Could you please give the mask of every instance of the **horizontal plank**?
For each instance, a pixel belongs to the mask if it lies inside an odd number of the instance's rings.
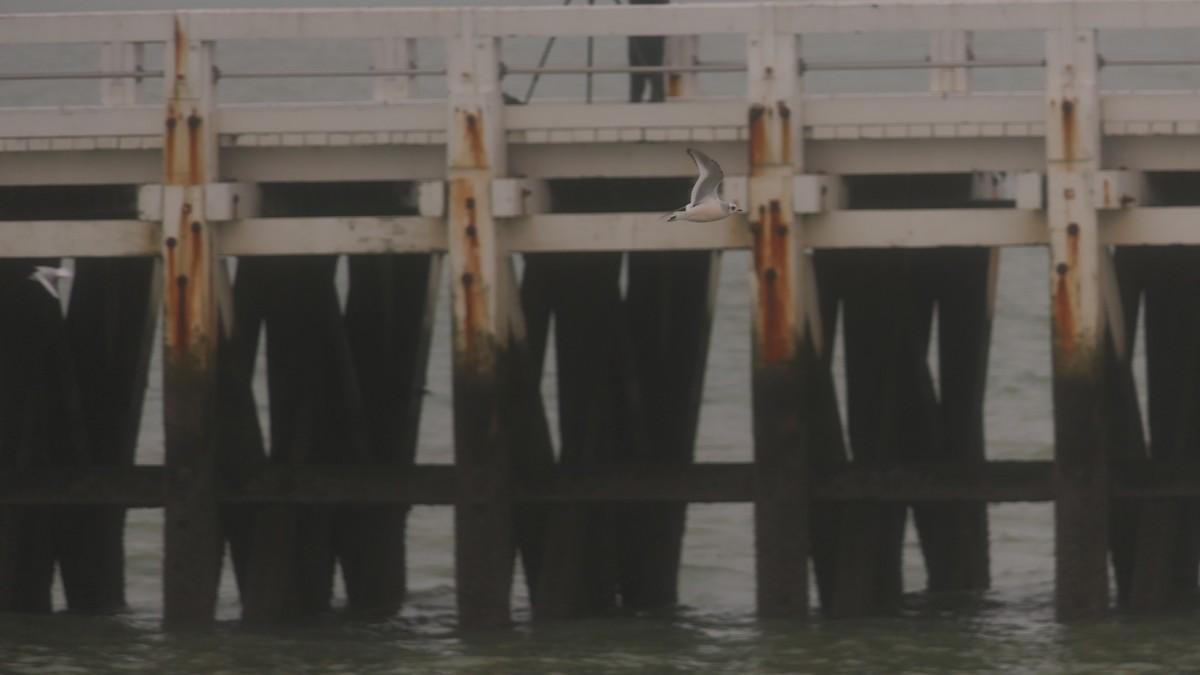
[[[158,255],[160,230],[155,223],[138,220],[49,220],[45,221],[0,221],[0,257],[11,258],[38,257],[121,257]]]
[[[142,12],[84,12],[17,14],[0,15],[0,45],[35,44],[87,43],[105,41],[146,42],[169,40],[173,34],[175,13],[168,11],[146,11]]]
[[[1200,245],[1200,207],[1146,207],[1098,211],[1100,238],[1106,243],[1116,245]]]
[[[542,214],[510,219],[504,227],[503,245],[515,252],[679,250],[732,249],[750,247],[750,235],[743,218],[737,217],[709,223],[696,223],[683,221],[667,222],[657,213],[603,213],[599,214]]]
[[[802,3],[716,3],[698,6],[627,7],[623,6],[428,8],[382,8],[211,10],[92,13],[18,14],[0,16],[0,43],[13,44],[115,41],[169,41],[177,18],[191,39],[206,40],[337,39],[457,36],[468,30],[479,36],[511,37],[736,34],[754,33],[767,25],[782,33],[848,33],[955,30],[1037,30],[1073,24],[1080,28],[1200,28],[1200,3],[1196,0],[978,0],[972,3],[953,0],[910,0],[903,2],[879,2],[875,0],[826,0]]]
[[[449,465],[383,466],[330,465],[303,467],[267,464],[246,473],[229,475],[220,485],[220,498],[222,502],[247,504],[294,503],[320,504],[369,503],[404,503],[438,505],[453,504],[455,492],[455,468]]]
[[[432,133],[446,131],[446,102],[442,100],[413,100],[400,103],[365,102],[343,103],[293,103],[247,104],[222,106],[218,109],[217,130],[221,136],[235,136],[239,134],[354,133],[403,132],[423,131]]]
[[[850,463],[813,467],[810,494],[815,501],[887,501],[911,503],[932,501],[1051,502],[1056,492],[1053,461],[994,461],[974,464],[922,463]],[[300,504],[400,503],[451,505],[455,499],[455,468],[449,465],[385,466],[296,466],[269,464],[220,476],[219,501],[242,504]],[[575,502],[651,502],[746,503],[754,500],[754,466],[748,463],[627,464],[593,467],[585,471],[557,470],[541,480],[516,478],[513,497],[520,502],[560,503]],[[123,467],[9,467],[0,472],[0,505],[110,504],[137,507],[155,507],[163,505],[164,473],[161,466]],[[1124,499],[1200,498],[1200,462],[1192,460],[1171,461],[1121,461],[1112,466],[1112,497]]]
[[[86,467],[4,467],[0,472],[0,505],[119,505],[133,507],[162,507],[164,499],[164,469],[160,466]]]
[[[887,463],[847,463],[811,469],[816,476],[810,489],[814,499],[835,501],[858,500],[899,501],[954,501],[1029,502],[1052,501],[1055,494],[1053,461],[992,461],[984,463],[891,462]]]
[[[373,254],[378,253],[441,252],[447,249],[445,221],[440,218],[417,216],[382,216],[378,217],[252,218],[220,224],[217,249],[222,255],[287,255],[353,253]]]
[[[8,107],[0,108],[0,138],[55,138],[143,136],[160,135],[165,131],[163,105],[140,105],[124,107],[82,106]]]
[[[1048,236],[1044,212],[1013,209],[913,209],[909,210],[842,210],[813,214],[805,218],[805,244],[814,248],[898,247],[902,248],[950,246],[1016,246],[1046,244]]]

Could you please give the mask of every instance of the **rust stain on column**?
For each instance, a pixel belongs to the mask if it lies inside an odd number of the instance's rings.
[[[1079,245],[1080,229],[1077,223],[1071,222],[1067,228],[1066,260],[1058,263],[1055,269],[1054,320],[1056,332],[1055,336],[1063,363],[1074,363],[1077,349],[1077,336],[1076,332],[1077,318],[1074,313],[1074,301],[1077,295],[1078,281]]]
[[[792,301],[791,267],[788,257],[788,249],[791,244],[789,224],[784,219],[780,202],[773,198],[767,206],[760,205],[758,211],[758,221],[752,224],[755,271],[761,291],[761,303],[757,320],[760,330],[761,355],[765,364],[773,364],[791,355],[790,312]]]
[[[463,135],[463,141],[459,146],[457,155],[453,158],[452,165],[459,168],[481,168],[489,166],[490,159],[488,155],[486,141],[486,132],[481,122],[481,110],[471,107],[456,107],[454,113],[457,119],[455,126]]]
[[[1065,161],[1069,163],[1076,161],[1075,155],[1076,145],[1076,136],[1078,132],[1074,101],[1069,100],[1065,100],[1060,104],[1063,135],[1063,156]]]
[[[791,113],[790,108],[784,100],[777,103],[779,118],[781,142],[781,148],[779,149],[780,163],[786,165],[790,165],[792,161],[792,143],[790,117]]]
[[[749,118],[750,160],[750,175],[758,175],[760,166],[769,163],[769,149],[767,129],[766,108],[758,103],[750,107]]]
[[[467,177],[454,180],[451,207],[454,211],[451,222],[466,223],[458,234],[463,242],[463,270],[457,282],[462,285],[463,308],[462,327],[464,352],[473,360],[476,356],[476,338],[479,333],[486,332],[488,316],[484,291],[481,283],[484,278],[477,220],[478,205],[475,197],[473,181]]]

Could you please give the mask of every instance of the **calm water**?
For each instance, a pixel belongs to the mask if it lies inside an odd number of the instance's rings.
[[[1200,618],[1190,613],[1148,618],[1123,617],[1067,628],[1052,622],[1052,512],[1050,506],[1017,504],[990,507],[994,589],[981,597],[935,597],[922,593],[924,574],[911,530],[906,555],[906,601],[901,617],[800,624],[754,619],[751,514],[749,505],[703,505],[690,508],[681,579],[681,609],[668,615],[521,626],[513,631],[473,634],[455,629],[450,510],[443,508],[414,508],[409,529],[411,599],[401,614],[386,623],[358,623],[333,615],[295,626],[268,630],[241,626],[230,574],[224,578],[217,631],[200,635],[167,635],[159,629],[160,512],[151,509],[130,512],[128,531],[128,613],[117,618],[0,616],[0,673],[139,672],[552,673],[763,672],[1174,672],[1200,670],[1200,648],[1194,638]],[[998,459],[1039,459],[1051,456],[1048,255],[1037,248],[1003,252],[987,395],[988,455]],[[726,254],[697,448],[700,461],[747,461],[750,444],[746,254]],[[366,66],[370,55],[363,45],[332,42],[224,45],[218,56],[221,67]],[[448,328],[444,296],[435,336],[419,461],[448,462],[451,448]],[[370,96],[364,81],[293,80],[222,83],[222,101],[337,100]],[[928,44],[921,34],[880,37],[811,37],[805,47],[816,57],[923,58]],[[242,6],[243,2],[186,0],[0,0],[0,11],[59,11]],[[814,73],[805,84],[810,92],[911,91],[927,86],[924,73]],[[0,59],[5,70],[87,69],[96,55],[91,47],[17,48],[0,46]],[[95,103],[94,87],[40,82],[0,83],[0,105],[62,105]],[[1185,52],[1198,36],[1182,32],[1152,39],[1133,31],[1101,36],[1103,54],[1139,56]],[[1104,86],[1112,88],[1197,89],[1196,71],[1165,67],[1151,72],[1105,71]],[[161,463],[161,392],[152,376],[139,452],[140,463]],[[975,51],[981,57],[1041,53],[1039,36],[1019,32],[977,36]],[[1041,71],[982,71],[975,80],[978,89],[1039,88]],[[581,78],[546,77],[536,95],[580,98],[584,93]],[[702,59],[740,59],[740,39],[702,39]],[[542,42],[512,41],[504,47],[507,62],[534,62]],[[705,93],[736,94],[741,84],[737,76],[711,75],[700,80]],[[561,40],[551,64],[581,63],[584,42]],[[623,77],[596,77],[596,97],[618,98],[626,91]],[[620,62],[625,47],[620,39],[597,41],[598,62]],[[528,619],[527,599],[518,580],[513,601],[519,619]],[[435,64],[443,57],[436,43],[421,43],[422,60]],[[553,408],[553,358],[549,358],[545,395]],[[274,0],[270,6],[318,6],[329,2]],[[506,89],[523,96],[529,80],[516,78]],[[436,95],[440,82],[423,82],[421,95]],[[377,1],[362,5],[419,4]],[[150,65],[161,56],[150,49]]]

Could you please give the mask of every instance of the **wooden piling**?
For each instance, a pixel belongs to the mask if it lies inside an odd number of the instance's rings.
[[[620,460],[655,463],[686,464],[693,460],[719,271],[720,254],[701,251],[687,252],[630,254],[628,260],[629,283],[625,303],[636,381],[642,410],[629,423],[633,432],[644,435],[642,442],[619,445],[616,454]],[[666,609],[676,605],[679,567],[687,504],[622,506],[618,516],[621,541],[621,593],[623,607],[640,610]]]
[[[1103,420],[1104,396],[1104,354],[1108,337],[1100,269],[1109,253],[1099,245],[1096,213],[1091,200],[1092,178],[1100,162],[1099,102],[1096,79],[1095,31],[1081,30],[1068,26],[1046,32],[1047,210],[1051,256],[1051,290],[1054,385],[1056,495],[1056,615],[1061,621],[1100,616],[1108,608],[1108,462]],[[1119,317],[1108,317],[1110,321],[1124,321]]]
[[[0,261],[0,295],[3,318],[0,322],[0,462],[5,468],[16,467],[46,466],[55,462],[55,429],[65,423],[51,418],[59,411],[56,370],[48,337],[61,330],[62,319],[59,304],[37,284],[25,278],[36,265],[53,265],[58,261],[16,259]],[[52,524],[52,509],[44,506],[23,506],[0,509],[0,611],[46,613],[52,610],[51,586],[54,574],[55,558]]]
[[[214,291],[216,255],[212,230],[206,218],[206,186],[216,180],[216,143],[212,45],[189,39],[184,17],[176,18],[173,42],[165,49],[166,95],[162,245],[164,298],[163,335],[163,373],[165,452],[164,595],[164,622],[169,625],[210,623],[214,618],[221,553],[217,513],[215,464],[217,315]]]
[[[161,301],[161,270],[158,261],[148,258],[107,259],[76,259],[67,325],[79,394],[86,419],[87,445],[83,464],[101,467],[133,466],[155,327]],[[125,508],[118,506],[75,507],[57,516],[56,537],[67,609],[95,613],[111,613],[125,608],[124,575],[125,556],[124,539]]]
[[[357,256],[349,258],[349,288],[345,319],[370,439],[368,464],[409,466],[414,464],[436,299],[441,277],[441,257],[419,255]],[[348,508],[342,513],[341,558],[349,608],[389,613],[398,609],[406,591],[405,534],[408,505],[394,505]]]
[[[924,282],[936,298],[938,323],[939,393],[936,443],[928,448],[928,459],[962,465],[985,463],[984,402],[996,279],[999,263],[999,249],[967,248],[930,251],[920,258],[920,265],[929,271]],[[987,504],[981,501],[972,503],[914,505],[914,514],[928,573],[928,590],[933,591],[958,591],[981,590],[990,587]]]

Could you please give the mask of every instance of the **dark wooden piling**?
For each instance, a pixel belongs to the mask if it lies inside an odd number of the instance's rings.
[[[935,294],[937,306],[939,361],[938,442],[930,448],[933,460],[962,465],[978,465],[985,462],[984,403],[996,279],[1000,253],[998,249],[968,248],[932,251],[918,259],[929,272],[925,282]],[[928,573],[928,588],[932,591],[962,591],[987,589],[990,585],[987,503],[981,501],[972,503],[914,506],[914,514]]]
[[[427,255],[396,255],[392,256],[354,256],[349,259],[349,289],[345,315],[346,329],[353,355],[370,442],[369,465],[408,466],[414,464],[422,404],[425,397],[425,380],[436,299],[441,277],[441,258]],[[341,514],[340,556],[349,608],[389,613],[399,608],[406,590],[405,535],[408,505],[394,505],[346,508]]]
[[[42,289],[40,285],[25,278],[36,265],[51,265],[57,261],[16,259],[0,261],[0,292],[2,319],[0,323],[0,462],[6,469],[50,465],[61,459],[60,437],[56,438],[55,429],[65,426],[63,419],[54,419],[61,411],[61,371],[55,362],[56,355],[51,347],[55,334],[61,335],[63,328],[59,303]],[[52,609],[51,588],[55,566],[52,509],[45,506],[19,506],[0,509],[0,611],[49,613]]]
[[[1144,307],[1149,447],[1128,448],[1129,440],[1116,443],[1124,458],[1139,453],[1157,463],[1194,457],[1200,416],[1200,399],[1197,387],[1200,351],[1196,336],[1200,328],[1200,313],[1189,300],[1200,288],[1197,251],[1184,247],[1175,246],[1159,248],[1128,248],[1118,251],[1117,266],[1130,330],[1140,298]],[[1113,560],[1118,583],[1118,603],[1136,611],[1155,610],[1183,603],[1195,592],[1198,564],[1197,540],[1200,534],[1194,501],[1164,499],[1132,503],[1116,502],[1113,515]]]
[[[270,300],[271,266],[260,258],[243,258],[238,261],[232,292],[234,303],[234,324],[229,335],[223,328],[218,350],[218,466],[224,478],[242,475],[262,466],[267,462],[267,449],[253,386],[264,317]],[[256,520],[271,507],[223,504],[220,513],[221,527],[232,564],[239,595],[245,607],[253,593],[249,583],[255,546]]]
[[[920,397],[919,392],[902,390],[901,384],[915,384],[910,376],[917,332],[911,294],[905,279],[904,253],[885,251],[856,251],[839,253],[840,281],[843,303],[846,374],[847,431],[855,465],[898,460],[901,454],[903,401]],[[845,506],[837,578],[829,611],[833,616],[860,616],[894,610],[902,593],[901,552],[906,515],[904,504],[862,502]]]
[[[633,351],[633,372],[642,409],[630,422],[633,432],[646,435],[642,443],[627,443],[615,453],[619,460],[686,465],[693,460],[719,271],[720,255],[708,252],[630,254],[628,258],[627,325]],[[618,515],[622,543],[620,580],[622,604],[630,609],[646,610],[670,608],[676,605],[679,567],[687,504],[674,504],[622,506]]]
[[[561,450],[559,466],[568,471],[586,471],[611,462],[616,439],[630,431],[623,408],[619,341],[624,341],[624,323],[616,318],[622,310],[617,285],[621,264],[621,254],[560,254],[556,262],[554,317],[557,362]],[[577,503],[559,506],[549,514],[539,576],[535,616],[558,619],[602,614],[617,607],[618,571],[618,537],[616,511],[613,505]]]
[[[75,262],[67,325],[80,402],[85,415],[86,455],[80,463],[93,467],[133,466],[155,327],[161,303],[161,275],[157,261],[146,258],[114,259],[81,259]],[[64,508],[56,517],[56,540],[67,609],[84,612],[109,613],[125,608],[124,507],[106,506]]]

